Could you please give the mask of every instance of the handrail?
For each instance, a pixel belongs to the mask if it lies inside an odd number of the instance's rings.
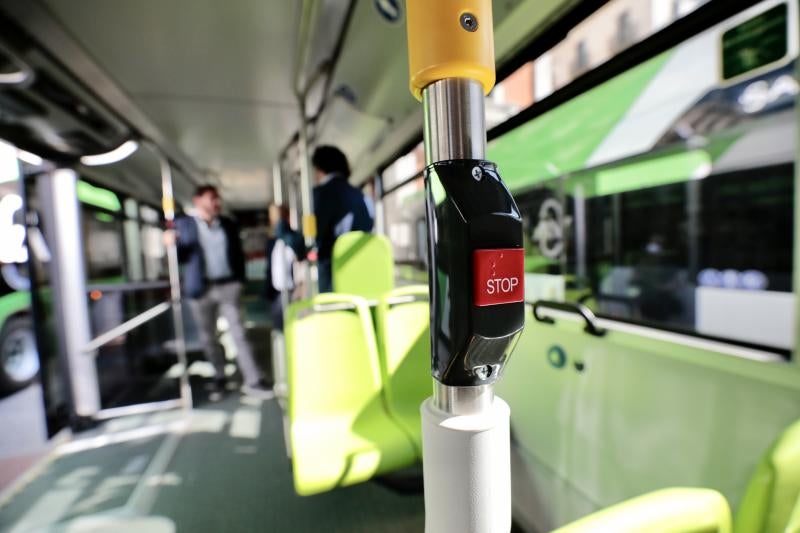
[[[584,320],[586,324],[584,331],[594,336],[601,337],[607,333],[606,329],[602,328],[597,325],[597,318],[591,310],[583,304],[570,302],[562,302],[546,300],[538,300],[533,305],[533,315],[536,320],[543,323],[551,324],[555,324],[555,320],[551,317],[547,316],[540,316],[537,311],[541,308],[546,308],[579,314]]]
[[[318,313],[341,311],[349,310],[350,311],[355,311],[359,308],[356,304],[349,302],[338,302],[332,303],[315,304],[310,307],[299,310],[297,316],[301,319],[313,314]]]
[[[427,294],[426,295],[418,294],[408,294],[406,295],[401,295],[390,297],[386,299],[387,304],[391,307],[408,303],[419,302],[428,302],[429,298]]]
[[[162,289],[167,289],[171,287],[168,281],[145,281],[143,282],[107,283],[103,283],[87,285],[87,292],[95,291],[108,292],[129,292]]]
[[[597,293],[589,292],[578,298],[578,303],[584,304],[589,300],[594,299],[599,303],[602,301],[621,304],[627,307],[629,312],[633,312],[635,310],[636,302],[634,297],[602,293]]]
[[[171,306],[171,302],[167,301],[159,304],[145,311],[91,340],[83,349],[84,353],[91,354],[118,337],[129,332],[143,324],[170,310]]]

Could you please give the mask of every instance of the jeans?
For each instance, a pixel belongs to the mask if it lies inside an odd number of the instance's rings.
[[[238,365],[246,385],[257,385],[261,379],[261,374],[255,363],[251,347],[247,340],[242,322],[239,304],[242,283],[233,282],[210,286],[202,297],[187,300],[191,312],[198,327],[199,334],[207,360],[213,364],[217,378],[224,378],[225,356],[216,341],[216,327],[218,315],[224,317],[228,324],[229,331],[236,347]]]
[[[332,281],[332,263],[331,259],[322,259],[318,261],[318,281],[319,293],[333,292]]]

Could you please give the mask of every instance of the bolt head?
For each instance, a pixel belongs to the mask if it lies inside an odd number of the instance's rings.
[[[474,370],[477,377],[482,380],[486,380],[492,375],[493,369],[492,365],[486,365],[484,366],[476,367]]]
[[[474,166],[471,172],[472,177],[477,181],[481,180],[483,176],[483,172],[481,168],[478,166]]]
[[[460,23],[463,29],[470,32],[475,32],[478,28],[478,21],[476,17],[471,13],[465,12],[460,17]]]

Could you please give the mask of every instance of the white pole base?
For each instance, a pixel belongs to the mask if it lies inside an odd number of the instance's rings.
[[[509,425],[510,409],[502,399],[495,397],[491,408],[484,412],[468,415],[453,415],[440,410],[434,406],[432,398],[428,398],[421,406],[422,422],[424,486],[426,522],[425,533],[509,533],[511,525],[510,450]]]

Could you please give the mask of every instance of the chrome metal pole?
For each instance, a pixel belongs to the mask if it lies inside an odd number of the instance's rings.
[[[434,82],[423,90],[424,136],[424,146],[427,165],[442,161],[462,159],[484,159],[486,151],[484,96],[482,85],[478,81],[460,78],[449,78]]]
[[[283,185],[282,174],[282,170],[280,161],[276,161],[273,167],[272,177],[273,185],[273,203],[280,205],[284,203]]]
[[[301,123],[299,127],[298,146],[300,169],[300,186],[303,227],[302,229],[306,244],[309,249],[315,244],[316,224],[314,217],[313,188],[307,129],[307,121],[303,96],[298,96]],[[306,297],[313,297],[318,291],[313,281],[316,264],[309,260],[308,266],[305,270],[306,276]],[[309,234],[308,220],[314,220],[313,235]]]
[[[385,206],[383,196],[384,189],[383,184],[383,178],[381,174],[376,174],[374,181],[375,209],[375,233],[386,235],[385,218]]]
[[[485,115],[483,86],[476,80],[460,78],[449,78],[434,82],[423,90],[424,135],[424,147],[427,166],[442,161],[465,159],[484,159],[486,151]],[[494,396],[493,385],[462,387],[446,386],[434,378],[434,405],[443,411],[452,414],[475,414],[486,411],[491,407]]]
[[[38,181],[37,188],[47,241],[51,251],[50,274],[56,335],[61,354],[66,364],[73,411],[78,417],[91,418],[100,410],[101,404],[95,359],[86,355],[84,349],[91,339],[87,294],[83,236],[77,192],[78,177],[75,171],[68,169],[59,169],[41,176]]]
[[[181,291],[180,284],[179,263],[176,243],[172,243],[167,246],[168,264],[172,311],[175,333],[175,343],[178,362],[182,367],[180,379],[180,393],[184,408],[192,409],[192,398],[191,389],[188,378],[188,359],[186,349],[185,334],[181,306]],[[157,147],[153,147],[159,159],[162,185],[162,205],[166,221],[170,224],[175,220],[175,204],[171,166],[169,160]]]

